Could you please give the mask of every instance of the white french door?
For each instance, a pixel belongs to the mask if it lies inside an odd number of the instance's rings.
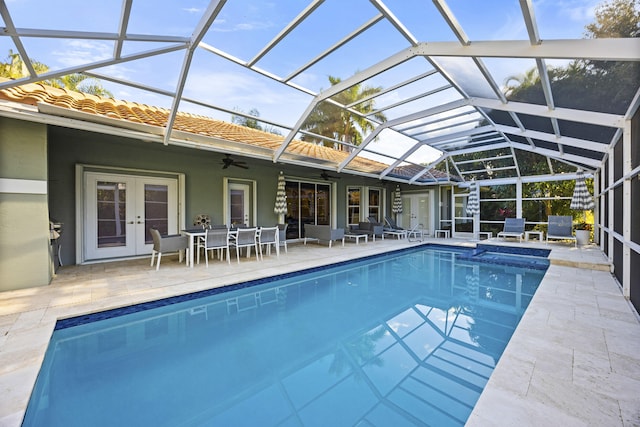
[[[150,254],[153,244],[149,229],[155,227],[164,235],[178,232],[178,200],[176,179],[90,172],[86,172],[84,186],[85,191],[83,252],[85,260],[92,260]]]
[[[252,225],[250,203],[250,186],[246,184],[230,183],[228,187],[228,207],[227,218],[229,218],[229,225],[239,225],[243,224],[247,226]]]
[[[403,211],[401,215],[401,226],[406,229],[412,229],[422,223],[422,228],[430,234],[433,234],[434,230],[434,221],[433,190],[426,193],[416,194],[402,194],[403,207]]]

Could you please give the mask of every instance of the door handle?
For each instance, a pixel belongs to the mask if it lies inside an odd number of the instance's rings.
[[[137,221],[137,224],[144,224],[144,221]]]
[[[134,221],[130,221],[128,222],[126,223],[128,224],[134,224]]]

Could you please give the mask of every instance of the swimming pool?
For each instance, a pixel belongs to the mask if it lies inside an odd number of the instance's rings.
[[[412,425],[463,425],[543,276],[545,270],[475,261],[459,257],[461,251],[426,247],[378,256],[360,261],[228,287],[58,322],[25,415],[24,426],[125,425],[184,426],[219,426]]]

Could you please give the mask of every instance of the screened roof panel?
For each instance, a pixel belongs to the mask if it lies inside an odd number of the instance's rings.
[[[52,7],[51,3],[40,1],[10,2],[9,8],[13,25],[18,28],[34,28],[49,30],[93,31],[104,32],[114,31],[120,20],[120,4],[116,8],[111,2],[99,2],[91,6],[91,15],[100,16],[98,20],[87,19],[88,13],[87,2],[82,0],[71,0],[64,3],[64,7]]]
[[[454,15],[457,19],[468,37],[472,40],[527,39],[526,28],[522,19],[522,13],[518,2],[469,2],[465,0],[450,0],[446,2]]]
[[[422,144],[412,153],[406,157],[406,161],[418,164],[426,164],[433,158],[435,153],[438,153],[433,148],[425,144]]]
[[[466,95],[472,97],[476,97],[496,99],[497,96],[489,83],[479,71],[478,67],[474,62],[472,58],[456,57],[434,57],[433,60],[439,67],[445,70],[447,74],[458,87],[463,90]]]
[[[158,26],[162,26],[164,34],[186,37],[190,37],[194,28],[202,18],[204,9],[191,7],[181,2],[167,2],[160,8],[158,3],[153,1],[135,1],[131,1],[131,10],[127,24],[128,33],[147,34],[156,34]],[[91,7],[87,8],[87,2],[78,1],[78,7],[83,9],[90,9],[92,14],[111,13],[115,12],[115,29],[120,21],[119,9],[108,2],[98,2],[103,4],[96,10],[92,1]],[[85,22],[90,24],[101,20],[94,19]],[[103,31],[113,31],[113,26],[109,29]],[[95,31],[95,27],[87,29]],[[64,9],[69,5],[65,2]],[[72,5],[68,7],[76,7]]]
[[[456,37],[438,11],[433,2],[425,2],[421,0],[388,0],[383,2],[393,13],[399,21],[405,25],[414,37],[420,40],[443,41],[455,41]]]
[[[393,159],[396,159],[403,156],[413,148],[416,141],[390,129],[385,129],[366,145],[365,150],[380,153],[388,156]],[[433,157],[433,149],[429,157],[427,158]],[[424,157],[422,161],[426,161]]]
[[[390,177],[428,184],[427,174],[412,169],[466,149],[485,157],[492,146],[514,147],[576,167],[582,164],[595,169],[640,91],[640,39],[627,36],[583,39],[586,25],[594,22],[592,0],[574,0],[570,5],[547,2],[471,2],[464,0],[387,0],[254,2],[247,0],[218,0],[189,6],[167,1],[102,2],[89,8],[75,0],[58,7],[45,0],[27,2],[4,2],[0,8],[0,49],[17,53],[27,64],[38,61],[49,67],[44,70],[26,66],[24,74],[0,83],[1,90],[77,72],[96,77],[116,99],[170,108],[162,142],[169,144],[189,140],[185,130],[172,125],[181,110],[231,122],[234,116],[255,118],[261,129],[280,134],[279,142],[270,147],[272,160]],[[500,166],[493,176],[515,176],[520,165]],[[258,158],[267,157],[262,146],[253,153]],[[341,127],[335,118],[346,118],[350,123]],[[242,149],[244,155],[252,155],[248,142]],[[333,87],[327,77],[340,79]],[[321,144],[322,149],[312,149],[313,143]],[[351,129],[348,137],[339,129]],[[47,14],[32,13],[46,8]],[[363,89],[375,88],[365,95]]]
[[[512,114],[504,111],[482,108],[478,110],[483,112],[486,116],[496,124],[500,124],[512,127],[517,127],[517,125],[513,118]]]
[[[381,108],[388,120],[400,119],[414,112],[426,111],[442,104],[462,99],[458,92],[451,87],[446,89],[437,91],[436,93],[416,93],[414,98],[399,99],[395,104],[389,104],[394,108],[386,108],[390,106],[376,105],[376,108]]]
[[[514,150],[521,175],[526,176],[543,175],[552,173],[546,158],[539,154],[527,151],[514,149]]]
[[[517,114],[517,116],[522,123],[526,129],[542,132],[549,134],[554,134],[554,130],[552,122],[550,119],[526,114]]]
[[[286,3],[276,2],[257,2],[249,0],[227,1],[210,28],[204,36],[202,41],[211,45],[224,52],[247,61],[251,60],[266,45],[310,3],[306,1],[294,0]]]
[[[596,125],[588,123],[580,123],[562,120],[557,120],[562,134],[570,137],[584,139],[589,139],[589,140],[609,145],[617,129],[614,128]]]

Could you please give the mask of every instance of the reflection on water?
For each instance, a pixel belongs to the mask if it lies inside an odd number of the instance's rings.
[[[68,426],[81,425],[230,426],[399,425],[460,425],[464,424],[540,281],[544,271],[456,260],[455,254],[437,250],[420,250],[399,255],[376,258],[372,262],[290,278],[285,280],[56,331],[29,406],[24,425]]]

